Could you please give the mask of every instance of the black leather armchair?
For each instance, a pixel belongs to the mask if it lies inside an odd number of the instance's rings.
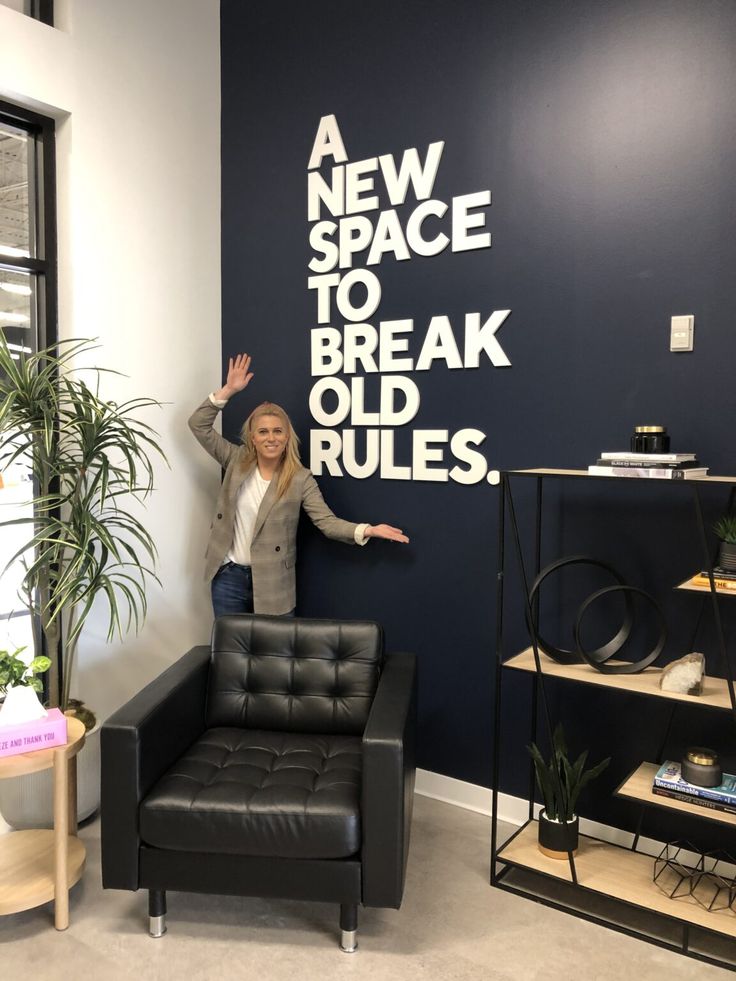
[[[355,950],[358,905],[399,908],[403,893],[413,803],[416,661],[412,654],[384,655],[382,629],[375,623],[243,615],[223,617],[215,622],[211,647],[195,647],[112,716],[102,728],[102,875],[105,888],[149,889],[150,935],[165,933],[166,890],[302,899],[340,903],[341,948]]]

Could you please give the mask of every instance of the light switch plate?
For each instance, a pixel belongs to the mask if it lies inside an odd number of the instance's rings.
[[[694,320],[694,315],[685,315],[683,316],[672,316],[671,321],[670,351],[679,352],[688,352],[693,350]]]

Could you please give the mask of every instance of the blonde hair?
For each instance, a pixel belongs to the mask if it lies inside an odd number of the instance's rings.
[[[257,455],[252,436],[257,421],[260,417],[269,415],[278,417],[284,426],[287,434],[287,442],[277,474],[277,495],[279,499],[286,493],[296,473],[301,467],[301,463],[298,446],[299,440],[288,415],[284,409],[278,405],[270,402],[264,402],[257,406],[246,419],[241,430],[241,439],[245,449],[245,465],[249,467],[257,463]]]

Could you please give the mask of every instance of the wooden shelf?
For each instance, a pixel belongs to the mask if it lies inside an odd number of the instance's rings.
[[[661,690],[658,685],[662,669],[651,667],[635,674],[621,675],[603,674],[586,664],[563,665],[555,662],[540,651],[540,662],[544,676],[619,690],[627,692],[682,702],[695,706],[731,710],[727,680],[708,676],[704,677],[704,690],[702,695],[694,696]],[[504,667],[532,673],[536,672],[533,650],[531,646],[503,663]]]
[[[692,584],[689,579],[675,586],[676,589],[700,593],[710,593],[711,591],[709,585],[702,585]],[[727,589],[716,587],[716,593],[720,595],[736,596],[736,590]]]
[[[0,915],[15,913],[41,905],[54,899],[56,892],[55,869],[55,833],[51,830],[14,831],[0,837]],[[85,864],[85,847],[77,837],[68,836],[67,878],[66,889],[71,888],[81,877]]]
[[[683,480],[675,480],[658,478],[609,476],[589,474],[587,470],[546,468],[535,468],[533,469],[510,470],[506,473],[513,475],[524,475],[540,477],[546,476],[557,477],[567,477],[586,478],[596,480],[640,481],[655,482],[662,484],[681,486],[696,483],[717,483],[736,484],[736,477],[715,475]]]
[[[736,825],[736,815],[716,809],[680,801],[676,799],[652,793],[652,785],[659,766],[653,763],[645,762],[638,767],[616,792],[617,796],[628,798],[666,809],[683,812],[691,816],[723,824]]]
[[[731,937],[736,939],[736,914],[729,910],[708,913],[691,896],[671,900],[653,881],[654,858],[584,836],[580,836],[579,851],[574,860],[579,887],[682,921]],[[497,859],[510,865],[535,871],[559,880],[571,882],[569,863],[565,860],[550,859],[540,853],[537,846],[537,822],[533,821],[526,825],[521,832],[501,849]]]

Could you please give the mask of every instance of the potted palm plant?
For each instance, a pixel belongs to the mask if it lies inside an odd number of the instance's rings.
[[[574,763],[570,762],[562,725],[558,724],[553,733],[551,759],[547,761],[537,746],[532,743],[528,748],[534,764],[537,783],[544,802],[544,807],[539,816],[538,846],[541,852],[551,858],[563,859],[576,852],[578,845],[579,820],[575,810],[580,793],[585,786],[603,771],[610,761],[608,757],[590,769],[585,769],[589,751],[583,751]]]
[[[720,568],[731,571],[736,571],[736,512],[727,512],[712,526],[720,542],[718,564]]]
[[[24,543],[6,563],[23,562],[22,600],[32,616],[35,654],[49,656],[49,703],[79,717],[88,730],[96,724],[93,715],[71,696],[78,639],[94,605],[106,611],[108,641],[140,627],[147,610],[146,583],[157,578],[154,570],[156,551],[153,539],[140,520],[138,506],[153,490],[153,457],[163,456],[155,430],[139,418],[141,411],[161,404],[151,398],[138,398],[119,404],[104,399],[99,392],[103,368],[74,371],[74,363],[87,359],[99,345],[88,339],[64,341],[31,355],[13,352],[0,334],[0,470],[14,464],[28,467],[33,483],[32,514],[0,520],[0,526],[28,526]]]

